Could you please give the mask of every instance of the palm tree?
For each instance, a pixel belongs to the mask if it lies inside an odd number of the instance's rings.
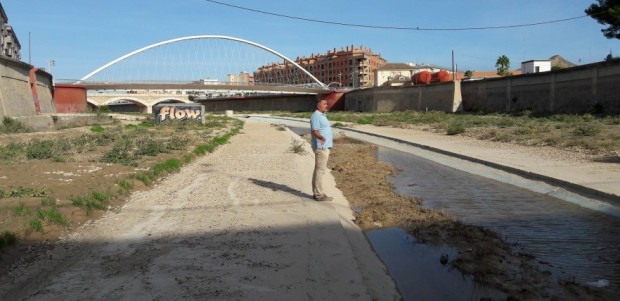
[[[497,60],[495,65],[497,69],[497,74],[501,76],[507,76],[512,74],[509,71],[510,66],[510,62],[509,58],[505,55],[501,55]]]

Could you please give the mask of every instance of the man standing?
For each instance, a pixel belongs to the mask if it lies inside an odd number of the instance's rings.
[[[325,114],[329,105],[325,99],[322,99],[317,102],[315,111],[312,115],[310,120],[311,142],[311,146],[315,155],[315,164],[312,182],[313,193],[314,197],[317,201],[331,201],[334,199],[326,195],[323,188],[323,177],[327,169],[327,163],[331,149],[333,145],[333,138],[330,124]]]

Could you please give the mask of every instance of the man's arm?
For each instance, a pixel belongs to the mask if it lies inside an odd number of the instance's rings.
[[[326,143],[326,141],[325,137],[322,136],[318,130],[313,130],[312,133],[316,139],[317,138],[320,141],[322,145]]]

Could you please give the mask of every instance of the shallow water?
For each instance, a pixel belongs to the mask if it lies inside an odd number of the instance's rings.
[[[481,300],[481,298],[506,299],[506,295],[498,291],[477,285],[470,277],[464,276],[457,270],[450,269],[448,265],[441,264],[440,258],[443,253],[450,259],[456,258],[457,251],[446,246],[438,247],[416,243],[415,239],[399,228],[388,228],[371,231],[366,234],[374,249],[386,266],[397,285],[404,300]]]
[[[557,280],[572,280],[584,284],[609,281],[608,289],[620,294],[620,219],[581,207],[571,203],[504,183],[465,172],[407,153],[379,146],[376,156],[379,160],[399,168],[400,172],[388,180],[394,185],[397,193],[422,198],[424,207],[442,210],[467,223],[483,226],[495,231],[516,247],[516,251],[532,254],[539,263],[542,270],[550,271]],[[426,273],[418,273],[414,268],[406,274],[390,269],[390,273],[403,291],[400,283],[409,278],[423,277]],[[369,239],[382,260],[386,263],[391,260],[377,250],[383,249],[382,244],[399,238],[371,239],[369,233]],[[407,248],[403,249],[394,243],[388,243],[389,248],[401,249],[399,258],[406,258]],[[421,255],[414,252],[408,257],[425,256],[438,256],[434,249],[426,249],[426,255]],[[308,134],[308,128],[290,128],[298,134]],[[393,236],[395,234],[379,232],[376,236]],[[440,282],[444,285],[453,285],[451,280]],[[402,265],[396,264],[394,268],[398,269]]]
[[[443,210],[467,223],[478,225],[494,230],[511,243],[515,243],[520,251],[532,254],[541,265],[541,269],[550,271],[558,279],[569,280],[573,279],[579,283],[585,284],[605,279],[609,281],[611,289],[620,293],[620,220],[573,204],[493,180],[464,172],[406,153],[382,147],[378,148],[377,159],[396,167],[402,171],[389,179],[395,187],[397,193],[422,198],[424,207]]]

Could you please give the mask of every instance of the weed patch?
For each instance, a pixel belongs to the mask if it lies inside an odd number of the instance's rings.
[[[44,187],[38,188],[32,188],[19,186],[17,187],[12,187],[8,189],[0,189],[0,198],[19,197],[42,197],[50,195],[51,193],[48,189]]]
[[[0,251],[4,250],[7,247],[13,245],[17,242],[18,239],[17,234],[14,233],[9,231],[3,231],[0,235]]]
[[[41,222],[41,220],[34,218],[36,219],[31,219],[29,222],[30,229],[34,230],[34,231],[42,233],[43,231],[43,226]]]
[[[154,175],[157,177],[161,175],[174,172],[178,172],[180,169],[181,165],[181,161],[174,159],[170,159],[163,163],[156,164],[153,169]]]
[[[306,149],[305,151],[304,144],[306,144],[302,141],[294,138],[291,138],[291,144],[289,148],[290,151],[296,154],[298,154],[302,155],[306,154]]]
[[[601,131],[601,126],[597,124],[593,123],[589,123],[581,122],[583,123],[578,123],[572,133],[576,136],[594,136],[598,135]]]
[[[460,123],[456,122],[453,122],[448,125],[446,129],[446,134],[449,135],[455,135],[464,133],[465,131],[466,130],[464,125]]]
[[[6,133],[4,134],[13,133],[19,133],[30,132],[31,130],[23,124],[23,123],[12,118],[7,116],[6,116],[2,119],[2,123],[0,126],[0,133]]]

